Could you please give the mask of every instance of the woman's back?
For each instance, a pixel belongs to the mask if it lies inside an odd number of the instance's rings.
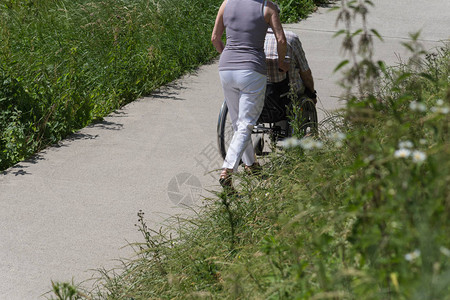
[[[227,0],[223,17],[223,21],[226,28],[226,32],[227,40],[225,48],[221,56],[219,66],[219,70],[252,70],[266,75],[266,70],[264,48],[264,41],[268,25],[264,18],[264,0]]]

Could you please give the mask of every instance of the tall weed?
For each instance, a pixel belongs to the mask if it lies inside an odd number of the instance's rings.
[[[59,0],[55,1],[3,1],[0,5],[0,102],[2,114],[0,120],[0,169],[4,169],[47,145],[57,142],[65,136],[144,94],[148,94],[156,88],[175,79],[182,74],[211,59],[216,55],[210,43],[210,31],[206,29],[211,27],[220,1],[213,0],[179,1],[174,6],[172,1],[90,1],[84,0],[74,1]]]
[[[325,6],[335,1],[332,0],[306,0],[304,1],[288,0],[273,1],[279,4],[281,12],[280,17],[282,22],[286,22],[288,23],[293,22],[297,22],[302,19],[306,18],[309,14],[317,8],[317,6]]]

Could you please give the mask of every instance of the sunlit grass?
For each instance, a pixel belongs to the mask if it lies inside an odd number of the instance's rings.
[[[215,198],[205,199],[204,205],[193,217],[168,219],[160,231],[152,231],[146,226],[143,212],[139,212],[137,225],[143,236],[143,241],[133,245],[138,257],[126,262],[120,273],[102,272],[102,279],[89,295],[94,299],[327,299],[449,299],[450,291],[450,204],[448,194],[450,162],[449,155],[449,118],[450,88],[449,47],[442,47],[431,67],[429,57],[423,60],[420,69],[406,65],[386,70],[386,77],[378,78],[386,84],[383,94],[367,96],[351,102],[338,115],[342,120],[319,132],[320,147],[312,147],[303,140],[289,144],[284,151],[271,154],[259,176],[239,175],[239,194],[218,193]],[[425,104],[424,111],[410,108],[413,100]],[[436,74],[432,81],[427,74]]]
[[[220,1],[178,1],[174,6],[172,1],[59,1],[17,1],[3,2],[0,6],[0,155],[0,170],[25,158],[40,148],[58,141],[65,136],[142,95],[148,94],[156,88],[175,79],[181,75],[210,60],[216,55],[210,43],[210,30]]]

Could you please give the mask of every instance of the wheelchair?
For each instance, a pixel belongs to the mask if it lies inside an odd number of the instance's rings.
[[[256,155],[259,156],[267,154],[271,151],[265,151],[267,148],[276,149],[276,143],[295,134],[301,136],[309,136],[316,135],[318,131],[318,124],[317,111],[313,100],[304,95],[291,95],[289,85],[289,76],[280,83],[268,83],[267,85],[263,110],[252,132],[252,142]],[[225,100],[221,107],[218,119],[217,128],[217,139],[219,152],[224,160],[234,132],[230,119],[228,116],[228,108]],[[297,124],[296,129],[300,132],[294,132],[293,122]],[[270,147],[265,147],[266,142],[270,141]]]

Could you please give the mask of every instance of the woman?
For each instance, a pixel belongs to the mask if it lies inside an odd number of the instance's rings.
[[[223,187],[232,187],[231,174],[236,171],[241,158],[247,169],[251,169],[256,166],[255,156],[251,141],[251,132],[258,119],[263,107],[266,85],[266,66],[264,50],[264,40],[269,25],[276,36],[278,57],[285,57],[287,43],[275,4],[266,0],[225,0],[219,9],[212,34],[211,40],[214,46],[221,55],[219,63],[219,73],[234,132],[223,166],[219,181]],[[282,60],[278,60],[279,68],[285,73],[290,66]],[[225,47],[221,39],[226,27],[227,42]]]

